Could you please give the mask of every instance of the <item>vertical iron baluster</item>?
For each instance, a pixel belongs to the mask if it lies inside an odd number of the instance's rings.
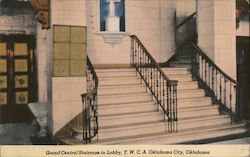
[[[135,39],[131,38],[131,56],[130,60],[131,68],[133,67],[134,61],[134,40]]]
[[[232,90],[231,92],[232,88],[232,82],[230,82],[229,87],[230,85],[230,89],[228,90],[230,90],[229,97],[230,101],[229,99],[230,110],[230,114],[233,112],[232,109]],[[230,115],[231,118],[231,124],[232,122],[232,115]]]
[[[165,94],[166,96],[165,92],[165,88],[166,88],[165,84],[165,80],[163,78],[163,85],[162,83],[163,91],[163,100],[162,104],[163,102],[164,114],[164,123],[166,120],[166,112],[165,114],[166,106],[166,99]]]
[[[211,83],[210,85],[211,79],[211,73],[210,68],[210,64],[208,62],[208,85],[211,89]]]
[[[207,64],[204,60],[205,64],[205,84],[208,85],[207,80]]]
[[[169,85],[167,79],[166,82],[166,90],[167,96],[166,103],[167,101],[166,106],[166,112],[167,116],[168,130],[168,132],[170,128],[169,125],[169,121],[170,117],[169,112],[169,105],[170,97],[169,99],[170,95],[170,91],[169,93],[170,89],[169,91]]]
[[[153,74],[154,79],[153,90],[154,91],[155,91],[156,85],[156,79],[155,81],[156,77],[155,78],[156,69],[154,65],[154,76]],[[156,96],[155,92],[154,92],[155,96]]]
[[[215,70],[215,74],[216,80],[215,78],[216,83],[215,81],[215,85],[216,91],[215,89],[216,95],[215,93],[215,98],[218,99],[218,74],[217,70]]]
[[[159,77],[160,75],[159,81],[160,79],[159,85],[159,89],[160,95],[159,93],[160,97],[160,99],[159,97],[160,101],[160,105],[162,106],[162,82],[163,84],[162,79],[163,78],[160,72]]]
[[[227,88],[226,83],[227,81],[225,77],[224,78],[224,105],[227,106],[227,97],[226,92],[227,94]]]
[[[170,103],[169,106],[170,104],[169,109],[169,115],[170,119],[169,117],[170,123],[170,132],[172,132],[172,122],[173,118],[172,111],[172,93],[173,95],[172,91],[172,87],[170,83],[169,84],[170,93],[169,91],[170,95],[170,98],[169,96],[170,101],[169,99]]]
[[[202,73],[201,77],[204,81],[204,73],[203,68],[204,70],[203,65],[204,67],[203,62],[203,58],[201,56],[201,65],[202,63],[201,68],[201,75]]]
[[[158,75],[159,73],[160,72],[156,71],[156,96],[158,99],[159,101],[159,80],[158,77],[159,79]],[[159,105],[157,105],[157,111],[159,111]]]
[[[214,67],[212,67],[212,85],[213,97],[214,95]]]
[[[219,91],[220,93],[220,99],[219,99],[221,103],[222,101],[222,78],[221,74],[219,75],[220,79],[219,77],[220,81]]]

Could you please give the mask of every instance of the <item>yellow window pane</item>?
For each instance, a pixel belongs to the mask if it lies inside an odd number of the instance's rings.
[[[5,59],[0,59],[0,72],[7,72],[7,60]]]
[[[71,60],[70,63],[70,75],[73,76],[85,76],[86,74],[86,68],[87,66],[86,61],[82,60]]]
[[[28,92],[26,91],[22,92],[24,91],[20,92],[16,92],[16,104],[27,104],[28,102]]]
[[[3,105],[7,105],[7,93],[5,92],[1,92],[0,95],[0,106]]]
[[[15,77],[15,87],[18,88],[27,88],[28,86],[28,76],[26,75],[19,75]]]
[[[70,57],[70,59],[83,59],[85,60],[87,56],[86,55],[86,44],[71,44]]]
[[[0,88],[2,89],[6,89],[7,87],[7,76],[0,76]]]
[[[27,55],[27,43],[15,43],[14,46],[14,52],[16,56],[20,56]]]
[[[54,76],[69,76],[69,60],[54,60],[54,66],[53,70]]]
[[[74,43],[86,43],[86,27],[71,27],[71,42]]]
[[[52,58],[57,59],[69,59],[70,53],[70,49],[69,51],[70,44],[68,43],[54,43],[54,49],[53,47],[54,51],[54,57]]]
[[[23,59],[17,59],[19,60],[15,60],[15,72],[27,72],[28,71],[28,67],[27,60]]]
[[[67,26],[54,26],[54,41],[57,42],[70,42],[70,28]]]
[[[7,44],[5,43],[0,43],[0,56],[6,56],[7,54]]]

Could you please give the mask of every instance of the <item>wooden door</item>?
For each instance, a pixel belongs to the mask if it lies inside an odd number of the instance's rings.
[[[26,121],[31,118],[31,113],[27,106],[29,102],[37,102],[37,90],[35,53],[35,41],[34,36],[28,35],[8,35],[6,36],[1,36],[0,39],[0,123]]]

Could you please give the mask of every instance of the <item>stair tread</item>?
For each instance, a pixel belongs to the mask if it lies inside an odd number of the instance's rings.
[[[112,119],[119,118],[132,118],[146,116],[150,116],[154,115],[152,116],[156,115],[156,116],[160,115],[160,112],[154,111],[150,111],[152,112],[142,113],[138,113],[131,115],[132,114],[127,115],[129,114],[123,115],[118,115],[112,116],[106,117],[108,116],[102,117],[104,116],[99,116],[99,119],[102,120]]]
[[[125,130],[137,128],[142,128],[146,126],[152,126],[163,125],[167,125],[167,123],[158,121],[157,121],[153,123],[139,125],[133,126],[127,126],[123,127],[113,128],[100,129],[100,131],[110,131],[121,130]],[[214,116],[204,116],[197,119],[190,119],[192,120],[188,119],[187,120],[183,119],[185,120],[181,120],[180,119],[179,124],[183,123],[192,122],[202,121],[206,120],[219,119],[228,118],[228,116],[222,115],[216,115],[218,116],[212,115]]]
[[[153,102],[145,100],[141,101],[129,102],[115,103],[100,103],[97,105],[101,107],[102,106],[113,106],[124,105],[128,104],[129,105],[136,104],[147,103],[151,102],[152,104]]]
[[[98,99],[115,98],[113,97],[117,98],[118,96],[118,98],[125,97],[129,97],[134,96],[132,97],[139,96],[151,96],[150,93],[145,91],[146,92],[141,92],[127,93],[123,93],[109,94],[103,95],[105,94],[99,95],[98,93]]]
[[[100,73],[115,72],[134,72],[137,70],[130,68],[108,68],[100,69],[102,68],[97,68],[95,69],[96,73]]]
[[[246,130],[240,127],[243,125],[236,125],[238,124],[232,125],[228,125],[230,124],[223,126],[219,125],[215,125],[212,127],[210,126],[206,127],[202,127],[198,129],[196,128],[193,130],[184,130],[180,132],[176,133],[172,133],[166,134],[166,132],[149,134],[129,137],[119,138],[120,139],[105,140],[101,141],[101,140],[97,143],[95,144],[112,144],[131,143],[144,143],[142,142],[148,141],[152,142],[153,139],[155,142],[155,143],[151,143],[149,144],[153,144],[158,143],[158,144],[162,144],[179,143],[173,141],[174,139],[182,137],[187,137],[189,138],[185,140],[189,140],[193,139],[192,135],[203,134],[207,135],[207,134],[212,132],[212,137],[215,137],[222,136],[215,133],[213,132],[218,132],[217,133],[222,131],[222,133],[226,131],[224,130],[227,130],[227,132],[231,132],[235,130],[233,129],[237,129],[239,132],[240,133],[245,131]],[[200,136],[199,140],[200,139],[204,139],[204,136]],[[159,143],[159,142],[160,140],[164,142],[163,143]]]

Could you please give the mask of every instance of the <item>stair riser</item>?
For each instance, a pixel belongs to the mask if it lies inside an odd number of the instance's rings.
[[[150,112],[155,111],[157,110],[157,106],[153,104],[149,105],[151,104],[148,104],[144,105],[134,106],[130,106],[124,107],[126,106],[121,107],[107,108],[99,108],[98,113],[100,116],[107,115],[111,115],[115,114],[117,115],[124,114],[128,114],[142,112]]]
[[[109,104],[124,103],[138,102],[145,101],[151,101],[152,99],[152,97],[148,95],[143,95],[145,96],[138,96],[134,97],[136,96],[126,97],[117,97],[109,98],[99,97],[98,99],[98,103],[101,104]]]
[[[119,85],[134,84],[140,84],[142,82],[141,79],[132,79],[122,78],[120,79],[113,79],[99,80],[100,86],[103,85]],[[127,81],[124,81],[125,80]]]
[[[132,72],[114,72],[100,73],[97,74],[98,78],[104,78],[111,77],[109,78],[116,77],[124,77],[128,76],[129,77],[136,76],[136,72],[134,71],[130,71]]]
[[[201,121],[200,122],[198,118],[197,121],[188,122],[184,123],[179,122],[178,126],[178,130],[180,131],[190,129],[198,128],[202,127],[206,127],[216,125],[228,125],[229,123],[229,122],[228,118],[215,118],[217,119],[212,119]]]
[[[177,90],[181,90],[192,89],[198,89],[198,84],[194,83],[189,83],[191,84],[181,84],[177,85]]]
[[[172,75],[185,74],[191,74],[191,71],[189,70],[177,70],[179,71],[169,70],[163,69],[164,73],[168,76],[168,75]]]
[[[177,91],[178,98],[190,98],[201,97],[205,96],[205,95],[204,91],[200,91],[188,92],[183,93],[185,92],[179,92]]]
[[[98,94],[101,95],[115,94],[119,93],[119,94],[134,93],[142,93],[146,92],[146,87],[132,87],[130,88],[115,88],[111,89],[113,88],[109,89],[99,89]]]
[[[96,73],[101,73],[106,72],[104,73],[109,73],[112,72],[110,73],[115,72],[135,72],[135,69],[133,68],[116,68],[108,69],[110,68],[98,69],[97,68],[95,69]]]
[[[167,123],[159,123],[161,124],[152,125],[138,128],[128,129],[130,130],[124,129],[112,131],[108,131],[106,130],[104,131],[100,130],[99,134],[99,138],[100,140],[116,138],[123,138],[125,139],[130,136],[134,136],[144,134],[153,134],[166,132],[166,134],[168,130],[168,126]],[[217,118],[219,119],[214,119],[206,121],[206,123],[204,126],[204,121],[193,122],[195,121],[184,123],[179,123],[178,128],[178,130],[179,132],[183,130],[191,129],[208,126],[219,125],[224,125],[228,124],[228,119],[222,118]],[[152,129],[153,128],[155,129]]]
[[[214,108],[210,109],[208,109],[193,111],[179,111],[178,113],[178,117],[182,119],[183,118],[198,117],[198,116],[213,115],[218,114],[219,116],[219,112],[218,109]]]
[[[99,124],[100,128],[105,127],[110,127],[120,125],[130,125],[138,123],[144,123],[154,121],[160,121],[164,119],[163,114],[159,114],[157,111],[156,114],[144,116],[132,117],[134,116],[129,117],[115,118],[105,119],[102,117],[99,118]]]
[[[205,106],[212,106],[211,102],[209,101],[202,101],[200,102],[186,103],[184,103],[178,102],[178,108],[180,109],[184,108],[188,108],[192,107],[192,108],[196,107]]]

